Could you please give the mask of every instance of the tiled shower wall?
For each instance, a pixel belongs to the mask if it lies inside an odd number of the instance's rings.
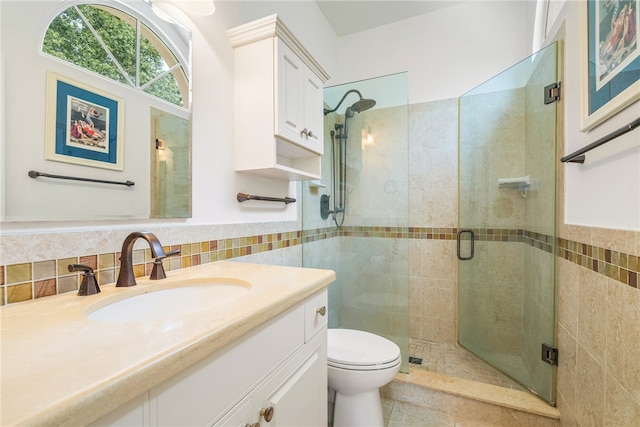
[[[409,260],[409,337],[445,343],[456,343],[457,266],[455,236],[458,219],[458,103],[457,98],[437,101],[417,104],[409,106],[409,225],[416,227],[426,227],[448,229],[451,234],[445,239],[416,239],[410,241]]]

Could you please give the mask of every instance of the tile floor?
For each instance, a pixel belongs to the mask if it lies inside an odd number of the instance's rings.
[[[525,390],[523,387],[459,345],[432,342],[421,340],[411,339],[409,349],[410,356],[422,358],[422,365],[411,364],[410,369],[425,369],[433,372],[518,390]],[[388,399],[383,399],[383,409],[386,427],[490,427],[491,425],[475,422],[463,421],[453,419],[450,415],[426,408]]]
[[[383,399],[383,411],[386,427],[456,427],[455,421],[447,416],[447,414],[442,413],[429,409],[409,404],[404,402],[400,402],[386,399]]]

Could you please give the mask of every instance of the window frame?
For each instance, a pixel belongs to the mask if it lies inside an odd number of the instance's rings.
[[[187,52],[182,52],[163,28],[158,23],[159,18],[153,12],[150,4],[143,0],[126,3],[114,0],[68,0],[61,3],[46,21],[39,41],[39,53],[42,55],[104,79],[173,106],[187,111],[191,111],[192,99],[191,72],[190,60],[191,56],[191,42],[184,40]],[[112,59],[127,82],[119,81],[51,54],[43,50],[47,32],[52,23],[60,14],[69,9],[83,5],[98,7],[102,6],[115,10],[118,18],[126,20],[134,19],[136,32],[136,69],[135,82],[131,81],[128,75],[121,67],[118,62],[106,48],[107,53]],[[141,85],[140,82],[140,41],[142,37],[149,41],[163,59],[169,69]],[[181,95],[183,105],[174,104],[145,90],[155,82],[169,75],[173,75]],[[176,22],[166,22],[162,20],[161,25],[174,31],[176,35],[191,33],[188,29]],[[98,42],[102,44],[101,39],[89,23],[89,28]],[[81,18],[85,19],[80,11]]]

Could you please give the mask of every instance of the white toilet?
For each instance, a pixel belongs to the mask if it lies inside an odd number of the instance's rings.
[[[333,427],[351,427],[356,426],[379,427],[384,426],[382,408],[379,392],[379,388],[392,381],[395,376],[399,371],[401,363],[401,353],[399,347],[393,342],[380,336],[362,331],[346,329],[329,329],[327,353],[328,363],[328,385],[335,393],[335,400],[333,418]]]

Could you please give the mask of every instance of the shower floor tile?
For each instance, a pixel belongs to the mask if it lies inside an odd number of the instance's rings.
[[[422,369],[441,374],[517,390],[526,391],[524,387],[491,366],[469,351],[458,345],[433,342],[424,340],[410,339],[409,350],[409,356],[422,358],[422,365],[410,364],[411,369]]]

